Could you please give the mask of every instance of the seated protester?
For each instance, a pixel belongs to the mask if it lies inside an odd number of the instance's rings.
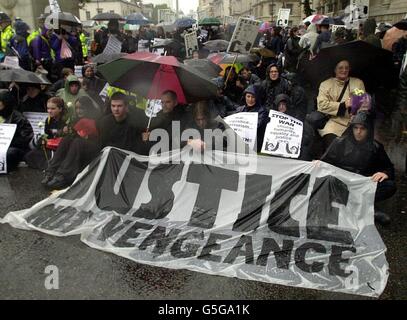
[[[312,153],[314,139],[315,137],[314,130],[311,125],[307,122],[303,121],[302,119],[298,118],[298,113],[295,106],[292,105],[291,100],[289,96],[285,94],[281,94],[276,97],[275,104],[277,107],[277,111],[284,113],[299,120],[303,122],[303,132],[301,144],[301,151],[300,156],[296,159],[306,161],[310,161],[314,159],[313,152]]]
[[[308,104],[306,92],[304,88],[299,84],[300,82],[299,75],[295,73],[286,73],[284,77],[289,81],[291,85],[290,98],[293,108],[295,108],[295,117],[303,122],[308,112]]]
[[[98,95],[103,89],[106,83],[107,82],[99,78],[95,75],[95,70],[93,65],[86,65],[82,68],[83,80],[87,79],[87,90],[91,92],[93,92]]]
[[[65,135],[64,128],[66,125],[65,110],[64,101],[58,97],[51,97],[47,103],[47,108],[48,116],[45,120],[44,132],[45,136],[38,137],[34,137],[30,146],[32,148],[25,156],[25,161],[30,168],[45,170],[48,165],[48,160],[52,158],[52,151],[46,147],[47,139],[54,139]]]
[[[68,68],[63,68],[61,74],[61,78],[54,83],[49,89],[48,93],[52,96],[56,94],[58,90],[63,89],[65,86],[66,79],[71,75],[74,75],[74,71],[72,69]]]
[[[236,112],[237,104],[231,101],[231,99],[224,95],[224,86],[223,79],[220,77],[211,80],[216,84],[217,88],[217,96],[209,101],[208,107],[212,118],[219,116],[223,118],[227,116]]]
[[[99,143],[99,133],[96,124],[96,120],[99,114],[97,110],[95,110],[91,99],[84,96],[77,99],[75,103],[75,117],[72,124],[72,134],[64,137],[58,147],[45,172],[45,176],[41,183],[47,187],[53,189],[62,189],[67,187],[72,184],[78,174],[96,157],[100,150]]]
[[[90,80],[87,78],[83,78],[82,83],[82,88],[89,96],[93,101],[95,106],[99,109],[101,113],[104,113],[105,111],[105,104],[106,104],[102,99],[99,94],[101,92],[96,93],[96,92],[89,89],[91,85],[91,80]],[[110,109],[109,112],[110,114]]]
[[[226,150],[227,146],[227,140],[222,133],[225,129],[223,123],[219,122],[212,118],[210,113],[209,106],[207,101],[200,101],[194,105],[192,113],[192,121],[188,129],[194,129],[198,131],[200,138],[193,137],[186,142],[186,144],[191,146],[193,149],[202,151],[207,150],[210,143],[211,150]],[[205,131],[212,131],[212,138],[210,142],[205,140]]]
[[[224,94],[229,98],[235,103],[240,104],[242,99],[242,94],[245,88],[241,88],[237,86],[238,78],[236,71],[232,66],[228,66],[225,70],[223,78],[224,88]]]
[[[262,147],[265,130],[267,124],[269,120],[268,113],[266,109],[260,104],[260,100],[258,97],[258,93],[259,89],[254,86],[249,86],[244,92],[245,104],[237,109],[237,112],[254,112],[258,113],[257,138],[257,152],[260,152]]]
[[[378,182],[375,197],[375,203],[385,200],[393,196],[396,192],[394,167],[385,150],[382,144],[374,139],[373,121],[370,115],[364,111],[358,113],[351,121],[350,125],[341,137],[334,140],[327,151],[322,157],[321,160],[343,169],[365,176],[371,177],[374,182]],[[375,219],[380,223],[389,223],[390,219],[387,215],[379,211],[375,210]]]
[[[359,89],[365,91],[365,87],[363,81],[357,78],[350,77],[350,73],[351,67],[349,61],[343,60],[338,62],[334,70],[335,76],[324,81],[320,85],[317,100],[317,107],[320,112],[330,116],[328,121],[324,127],[319,130],[319,134],[322,138],[325,152],[334,139],[341,136],[348,126],[351,115],[350,110],[352,102],[351,94],[355,89]]]
[[[243,90],[244,90],[250,85],[254,85],[258,86],[261,85],[261,80],[256,74],[252,74],[249,68],[247,67],[243,67],[239,72],[238,80],[236,84],[237,86]]]
[[[290,95],[291,91],[291,85],[289,81],[285,79],[280,76],[280,70],[276,64],[272,64],[268,66],[266,74],[266,80],[263,81],[261,87],[262,91],[261,96],[262,94],[262,103],[266,110],[275,109],[274,102],[277,95],[281,94],[285,94]]]
[[[168,134],[170,142],[169,150],[177,149],[181,148],[181,141],[172,141],[172,132],[173,126],[179,125],[179,132],[182,133],[187,127],[191,121],[191,115],[187,110],[187,106],[179,104],[177,94],[173,91],[169,90],[162,93],[161,98],[162,110],[158,112],[156,117],[152,119],[148,133],[143,129],[142,139],[144,143],[144,146],[148,152],[144,150],[144,154],[147,152],[148,155],[151,148],[156,142],[149,140],[151,130],[158,129],[158,128],[166,130]]]
[[[20,113],[27,112],[40,112],[42,113],[47,112],[47,103],[49,96],[41,90],[41,84],[28,84],[24,87],[26,87],[26,95],[24,96],[19,108]]]
[[[57,94],[55,95],[63,99],[67,108],[67,114],[70,119],[74,114],[74,104],[77,99],[83,96],[90,98],[88,94],[82,89],[79,80],[76,76],[72,75],[69,75],[65,83],[65,88],[63,89],[58,90]]]
[[[29,144],[34,136],[32,127],[28,120],[18,111],[13,109],[16,103],[12,94],[8,90],[2,89],[0,91],[0,123],[12,124],[16,124],[17,126],[15,133],[8,150],[7,151],[7,173],[17,168],[19,162],[23,160],[24,156],[29,150]]]
[[[140,154],[139,150],[142,146],[141,139],[142,129],[132,124],[129,113],[128,102],[128,96],[120,92],[117,92],[112,95],[110,105],[111,103],[111,114],[106,115],[101,118],[98,125],[100,134],[100,145],[102,149],[108,146],[114,147],[135,152]]]

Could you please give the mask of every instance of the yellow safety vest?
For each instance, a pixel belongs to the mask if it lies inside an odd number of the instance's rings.
[[[11,39],[14,35],[15,33],[11,25],[9,25],[1,32],[1,36],[0,51],[3,51],[1,52],[6,53],[7,49],[7,47]]]
[[[82,46],[82,50],[83,56],[84,58],[88,57],[88,39],[85,35],[84,33],[81,33],[79,37]]]

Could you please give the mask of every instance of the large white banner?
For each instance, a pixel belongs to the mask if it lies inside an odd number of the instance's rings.
[[[253,20],[245,18],[240,17],[237,24],[231,39],[227,52],[238,53],[249,54],[252,48],[258,33],[260,25],[261,25],[261,21]]]
[[[199,49],[198,44],[197,33],[198,32],[195,31],[185,34],[184,39],[185,43],[186,57],[188,58],[192,57],[192,54],[194,50],[198,50]]]
[[[291,10],[292,9],[280,8],[278,12],[277,25],[283,27],[287,27],[289,23],[290,12]]]
[[[233,114],[224,118],[224,120],[236,133],[246,144],[248,144],[251,150],[257,150],[256,147],[257,128],[258,122],[258,112],[238,112],[240,113]]]
[[[271,109],[269,113],[270,120],[266,128],[261,152],[264,153],[277,156],[281,156],[291,158],[297,158],[300,156],[303,131],[303,124],[300,120],[280,112]]]
[[[7,152],[14,136],[17,126],[16,124],[7,124],[4,123],[0,124],[0,174],[2,174],[7,173]]]
[[[237,160],[235,164],[224,165],[225,152],[212,151],[202,157],[187,150],[157,156],[143,157],[120,149],[107,148],[79,176],[72,187],[53,195],[29,209],[10,213],[0,222],[19,228],[38,231],[57,236],[81,235],[81,240],[93,248],[116,254],[140,263],[167,268],[180,269],[270,283],[378,297],[384,291],[388,277],[388,264],[385,257],[386,248],[374,224],[374,200],[376,185],[370,178],[350,173],[327,164],[260,156],[233,155]]]

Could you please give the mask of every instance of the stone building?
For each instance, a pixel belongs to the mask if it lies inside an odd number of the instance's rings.
[[[24,21],[33,28],[37,26],[37,18],[44,10],[49,4],[49,0],[0,0],[0,11],[6,12],[13,20],[17,17],[21,18]],[[62,11],[70,12],[75,15],[79,17],[79,9],[78,5],[80,1],[76,0],[59,0],[58,2],[60,6]]]

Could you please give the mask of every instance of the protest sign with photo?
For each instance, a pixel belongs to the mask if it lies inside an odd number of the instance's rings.
[[[281,8],[280,8],[278,12],[277,25],[277,26],[286,27],[288,26],[289,22],[290,13],[291,9]]]
[[[331,25],[330,28],[331,28],[331,32],[334,33],[340,28],[345,28],[345,25]]]
[[[14,136],[17,126],[16,124],[9,124],[1,123],[0,126],[0,174],[8,173],[7,172],[7,152]]]
[[[238,112],[240,113],[233,114],[224,118],[224,120],[236,133],[246,144],[248,144],[251,150],[256,150],[256,138],[257,134],[258,114],[257,112]]]
[[[267,125],[265,132],[264,139],[261,152],[267,154],[292,158],[298,158],[301,151],[301,144],[303,132],[303,124],[300,120],[277,111],[270,110],[269,116],[271,121]]]
[[[192,52],[199,49],[198,44],[197,33],[198,32],[195,31],[185,34],[184,39],[185,43],[186,57],[188,58],[192,57]]]
[[[256,38],[258,34],[259,28],[261,24],[261,21],[253,20],[245,18],[240,17],[238,22],[233,33],[227,52],[236,53],[249,54],[252,48]]]
[[[145,113],[147,117],[156,117],[158,112],[162,110],[162,104],[160,99],[151,99],[153,100],[148,100],[146,110],[145,108]]]
[[[208,164],[201,157],[186,150],[174,152],[169,155],[144,157],[130,152],[113,148],[106,148],[78,177],[76,181],[69,189],[56,193],[27,210],[8,213],[0,222],[19,228],[60,236],[81,235],[81,241],[93,248],[106,251],[142,264],[173,269],[186,269],[197,272],[276,284],[376,297],[380,296],[386,286],[389,270],[385,255],[386,248],[374,224],[374,200],[376,185],[370,178],[357,175],[322,162],[318,164],[281,158],[238,155],[238,163],[251,162],[246,166],[228,165],[223,162]],[[221,151],[210,151],[208,158],[222,159],[227,155]]]

